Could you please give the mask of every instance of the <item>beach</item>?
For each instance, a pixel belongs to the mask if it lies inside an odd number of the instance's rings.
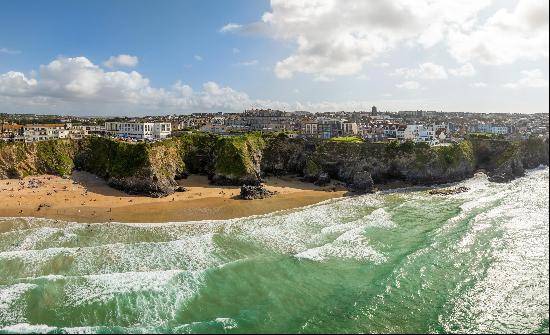
[[[178,181],[187,191],[177,192],[167,197],[157,198],[127,194],[111,187],[102,179],[86,172],[74,171],[70,178],[64,178],[48,175],[34,176],[21,179],[8,179],[0,181],[0,217],[36,217],[78,222],[100,223],[109,222],[156,223],[178,221],[215,220],[236,218],[267,213],[310,205],[333,198],[341,197],[347,192],[343,185],[336,183],[321,187],[290,177],[274,177],[266,178],[265,185],[268,190],[277,192],[274,196],[266,199],[250,200],[242,200],[237,198],[241,189],[237,186],[218,186],[209,184],[208,177],[200,175],[192,175],[185,179]]]

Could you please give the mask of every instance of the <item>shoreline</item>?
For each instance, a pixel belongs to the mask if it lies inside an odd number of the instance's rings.
[[[69,179],[50,175],[31,176],[20,179],[6,179],[0,181],[0,217],[21,218],[42,218],[82,223],[105,223],[109,222],[154,224],[159,223],[231,219],[269,213],[312,205],[327,200],[345,196],[347,190],[341,183],[335,182],[323,187],[300,181],[293,177],[274,177],[266,178],[265,187],[278,193],[267,199],[249,200],[237,199],[241,187],[210,185],[206,176],[192,175],[178,182],[188,191],[175,193],[167,197],[159,198],[127,194],[111,187],[102,179],[90,173],[75,171]]]
[[[222,186],[210,184],[208,178],[202,175],[193,175],[177,182],[188,190],[184,192],[177,192],[169,196],[160,198],[128,194],[109,186],[105,180],[90,173],[75,170],[69,178],[50,175],[29,176],[21,179],[8,179],[0,180],[0,218],[6,219],[29,218],[60,220],[68,222],[101,224],[102,223],[138,224],[149,225],[235,219],[266,214],[314,205],[325,201],[354,195],[340,181],[333,181],[328,185],[321,187],[308,182],[304,182],[293,176],[272,177],[266,178],[264,185],[268,190],[277,192],[272,197],[263,199],[245,200],[237,198],[240,192],[240,186]],[[383,184],[376,184],[377,193],[388,193],[427,189],[438,189],[454,185],[458,182],[432,185],[415,185],[398,180]],[[29,183],[38,183],[40,186],[34,187]],[[484,171],[479,170],[473,176]]]

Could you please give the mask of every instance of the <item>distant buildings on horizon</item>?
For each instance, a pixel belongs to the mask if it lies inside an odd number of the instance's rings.
[[[432,144],[459,140],[468,133],[487,133],[511,137],[548,136],[548,114],[509,114],[449,113],[420,110],[407,110],[395,112],[380,112],[376,106],[372,106],[370,111],[352,112],[335,112],[313,113],[305,111],[288,112],[269,109],[254,109],[246,110],[241,113],[196,113],[185,115],[150,116],[135,118],[120,118],[108,119],[100,118],[64,117],[15,114],[16,115],[0,114],[0,139],[7,141],[32,142],[60,138],[71,138],[76,139],[95,134],[133,140],[156,140],[168,137],[173,133],[189,130],[228,135],[232,135],[250,131],[269,132],[285,132],[294,137],[311,137],[325,139],[346,136],[356,136],[368,141],[407,140]],[[46,120],[52,123],[40,122]]]

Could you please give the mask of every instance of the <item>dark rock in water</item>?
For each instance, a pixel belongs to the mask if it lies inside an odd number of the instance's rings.
[[[174,191],[177,192],[186,192],[187,190],[186,188],[182,186],[177,186],[179,187],[176,187]]]
[[[253,185],[242,185],[241,187],[240,194],[240,198],[245,200],[262,199],[270,197],[277,193],[268,190],[262,185],[255,186]]]
[[[318,186],[324,186],[328,185],[331,181],[331,179],[328,173],[324,172],[322,172],[318,177],[314,184]]]
[[[451,189],[437,189],[431,190],[430,189],[429,194],[434,195],[450,195],[457,194],[469,191],[469,188],[467,187],[462,186],[460,187],[459,187]]]
[[[366,171],[360,171],[354,175],[350,187],[353,191],[360,193],[373,193],[374,191],[374,182],[370,173]]]

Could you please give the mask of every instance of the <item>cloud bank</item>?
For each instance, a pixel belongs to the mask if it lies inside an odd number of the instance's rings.
[[[247,94],[211,81],[205,83],[196,91],[190,86],[178,81],[168,88],[157,88],[152,86],[149,80],[136,71],[113,71],[107,70],[93,63],[86,57],[61,57],[45,65],[41,65],[35,77],[29,77],[22,72],[10,71],[0,75],[0,106],[16,106],[18,112],[33,112],[69,113],[77,115],[133,115],[202,112],[238,112],[250,108],[270,108],[288,110],[328,111],[343,110],[358,110],[367,109],[372,102],[352,101],[343,103],[331,102],[285,102],[268,100],[252,99]],[[409,102],[403,102],[404,106]]]
[[[221,32],[237,32],[254,30],[267,34],[272,38],[292,43],[295,47],[289,56],[277,62],[273,72],[280,78],[291,78],[297,73],[310,74],[322,80],[337,76],[358,74],[364,66],[386,52],[404,46],[431,48],[441,44],[453,58],[462,63],[477,62],[488,64],[504,64],[522,60],[548,59],[548,2],[537,0],[519,0],[514,9],[501,9],[484,20],[480,19],[480,13],[491,6],[491,0],[398,0],[392,1],[380,0],[358,1],[320,0],[271,0],[271,11],[263,14],[261,21],[246,25],[231,23],[221,28]],[[473,73],[469,67],[452,75],[469,76]]]

